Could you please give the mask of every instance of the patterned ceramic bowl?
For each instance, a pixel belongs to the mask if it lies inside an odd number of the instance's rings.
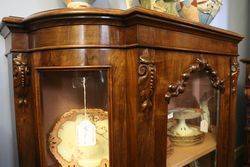
[[[177,4],[176,0],[126,0],[127,8],[135,7],[136,6],[141,6],[148,9],[154,10],[165,13],[178,16],[178,13],[176,9],[176,4]]]
[[[180,17],[186,18],[190,20],[200,22],[204,24],[210,24],[211,22],[217,14],[222,4],[222,0],[177,0],[180,2],[178,2],[176,7]]]
[[[182,17],[193,21],[200,22],[204,24],[210,24],[211,22],[217,14],[222,4],[222,0],[126,0],[127,7],[130,8],[136,6],[141,6],[145,8],[154,10]]]

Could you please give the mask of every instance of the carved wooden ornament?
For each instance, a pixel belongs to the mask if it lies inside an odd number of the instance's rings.
[[[185,88],[186,87],[191,74],[192,73],[196,72],[200,72],[205,71],[208,76],[213,87],[220,90],[224,90],[224,81],[222,80],[217,76],[217,72],[207,63],[207,61],[201,58],[197,58],[185,71],[181,76],[181,80],[177,81],[177,83],[169,85],[167,92],[165,96],[165,100],[169,103],[172,97],[176,97],[183,93]]]
[[[156,74],[156,67],[153,60],[149,59],[149,55],[148,50],[145,50],[139,59],[138,76],[138,83],[139,93],[140,107],[143,112],[146,111],[152,111],[153,101],[152,97],[153,98],[155,86]]]
[[[14,81],[15,93],[17,97],[17,102],[20,106],[21,105],[27,104],[27,99],[28,87],[30,84],[30,70],[28,64],[28,60],[26,56],[22,54],[18,54],[13,57],[13,77]]]
[[[232,90],[232,92],[234,95],[237,89],[237,84],[238,76],[240,71],[239,67],[239,63],[238,63],[237,59],[234,59],[232,64],[231,67],[231,80],[232,84],[231,88]]]

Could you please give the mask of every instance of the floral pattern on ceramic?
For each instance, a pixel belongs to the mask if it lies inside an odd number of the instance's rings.
[[[127,8],[129,8],[137,6],[141,6],[145,8],[154,10],[173,15],[182,17],[187,19],[205,24],[210,24],[214,18],[216,16],[222,5],[222,0],[126,0]]]
[[[219,11],[222,4],[222,0],[177,0],[179,1],[177,4],[176,8],[180,16],[181,17],[186,18],[193,21],[200,22],[206,24],[210,24]]]
[[[181,17],[186,18],[193,21],[199,22],[199,15],[197,5],[197,1],[195,0],[179,0],[178,4],[177,2],[177,7],[176,7],[178,12]]]
[[[169,2],[162,0],[154,0],[152,3],[151,8],[152,10],[156,10],[157,11],[162,12],[173,15],[178,16],[178,13],[176,9],[177,2],[175,1],[169,1]]]
[[[199,0],[198,2],[199,18],[200,22],[206,24],[210,24],[219,11],[221,6],[222,6],[222,0]]]

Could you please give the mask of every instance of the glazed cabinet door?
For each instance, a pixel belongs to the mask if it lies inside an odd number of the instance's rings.
[[[33,92],[35,104],[35,127],[38,141],[39,159],[39,163],[41,167],[50,167],[55,166],[72,167],[79,166],[98,167],[119,166],[125,166],[124,162],[119,160],[113,153],[117,152],[114,148],[120,148],[124,143],[120,143],[114,146],[114,140],[119,140],[123,142],[122,135],[123,129],[114,129],[114,123],[119,124],[122,118],[117,118],[117,112],[121,111],[121,105],[113,102],[113,97],[118,98],[117,88],[113,88],[113,83],[116,73],[123,70],[123,65],[118,66],[111,52],[107,51],[84,50],[80,50],[48,51],[33,53],[32,58],[33,68],[32,66],[33,88]],[[119,86],[124,78],[121,76],[116,81],[115,86]],[[124,98],[120,98],[121,102],[125,103]],[[117,111],[113,113],[113,105]],[[121,150],[118,154],[124,154]]]
[[[163,57],[163,51],[155,54],[162,58],[165,63],[164,67],[166,81],[168,86],[167,90],[165,94],[165,99],[168,104],[167,141],[167,167],[184,166],[221,167],[228,166],[233,166],[233,153],[235,142],[235,131],[234,127],[235,123],[235,99],[232,95],[236,93],[235,81],[237,73],[237,64],[233,65],[232,61],[237,61],[229,57],[221,56],[181,53],[170,52]],[[233,67],[231,70],[231,63]]]
[[[108,69],[102,68],[90,68],[86,67],[69,69],[65,68],[61,69],[50,69],[46,68],[37,68],[38,72],[36,77],[38,81],[40,81],[36,91],[39,99],[37,114],[37,120],[40,126],[38,128],[38,134],[42,135],[39,139],[40,149],[44,151],[42,156],[44,160],[43,162],[43,166],[55,166],[55,158],[59,164],[63,166],[108,166],[109,162],[109,121],[110,111],[109,90],[108,83],[110,82]]]

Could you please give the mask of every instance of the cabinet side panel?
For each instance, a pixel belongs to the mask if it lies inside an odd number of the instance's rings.
[[[171,69],[167,69],[165,65],[166,65],[167,61],[165,61],[164,57],[160,55],[155,51],[157,50],[151,50],[151,56],[153,56],[156,69],[155,88],[155,92],[153,102],[154,106],[154,125],[155,129],[154,134],[154,140],[155,148],[154,146],[155,152],[154,151],[155,159],[155,166],[160,167],[164,167],[166,166],[167,150],[167,141],[166,143],[167,137],[167,102],[165,101],[166,81],[165,79],[166,75],[166,71],[170,70]]]
[[[156,167],[166,166],[166,115],[164,109],[164,97],[162,89],[160,85],[160,74],[163,70],[155,55],[155,51],[150,49],[133,49],[128,51],[127,56],[127,70],[128,86],[127,90],[128,110],[128,128],[129,136],[128,140],[129,152],[129,165],[139,167],[143,166],[147,167],[158,166]]]
[[[237,134],[237,95],[238,91],[237,89],[238,83],[237,85],[239,73],[239,64],[237,58],[235,57],[236,58],[231,58],[230,67],[231,71],[230,72],[230,80],[231,78],[230,87],[230,126],[229,137],[232,136],[236,136]],[[233,146],[229,148],[229,155],[228,164],[232,165],[230,166],[234,166],[237,164],[234,164],[236,159],[236,155],[234,150],[236,149],[236,137],[231,137],[229,141],[229,145]]]
[[[217,157],[217,166],[220,167],[229,166],[231,165],[227,163],[231,157],[228,156],[233,153],[233,151],[235,144],[233,141],[235,141],[235,137],[236,137],[233,131],[234,130],[229,128],[234,126],[236,125],[233,125],[230,119],[230,115],[232,114],[230,111],[231,104],[230,103],[230,58],[228,57],[223,58],[218,56],[214,61],[214,65],[218,72],[218,74],[224,81],[225,86],[225,90],[224,91],[220,93],[220,108],[219,123],[217,141],[217,148],[218,152]],[[212,61],[212,59],[209,60]],[[233,163],[233,158],[232,161]]]
[[[112,121],[111,119],[112,129],[111,134],[113,139],[111,145],[112,149],[111,150],[111,166],[114,167],[118,166],[120,167],[124,167],[128,166],[127,157],[131,155],[127,155],[127,134],[127,119],[126,86],[127,88],[126,82],[127,78],[126,73],[126,55],[124,50],[102,50],[100,56],[104,56],[105,55],[109,65],[111,65],[112,70],[111,74],[112,80]]]
[[[37,165],[36,162],[37,158],[36,155],[36,147],[34,125],[33,104],[32,91],[30,73],[30,69],[31,63],[30,65],[29,55],[25,54],[17,53],[13,55],[13,71],[14,93],[14,99],[16,119],[16,127],[18,144],[19,156],[19,165],[22,167],[32,167]]]
[[[127,137],[128,144],[128,155],[129,153],[128,160],[128,166],[129,166],[133,167],[137,165],[138,157],[137,159],[136,151],[138,147],[136,140],[137,134],[136,126],[137,118],[137,79],[136,81],[137,75],[137,53],[137,49],[132,49],[127,51],[126,63],[127,69],[127,81],[126,79],[127,85],[127,118],[128,138]]]

